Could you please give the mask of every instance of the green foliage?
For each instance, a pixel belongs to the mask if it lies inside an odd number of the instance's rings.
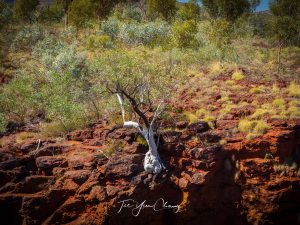
[[[138,90],[138,87],[143,87],[147,88],[147,95],[144,100],[145,104],[150,104],[156,105],[161,100],[162,96],[168,94],[173,84],[172,79],[178,73],[178,69],[175,67],[171,69],[167,67],[167,59],[160,60],[159,56],[141,51],[137,51],[133,53],[129,53],[122,51],[113,51],[98,59],[93,64],[93,74],[92,82],[95,83],[101,84],[105,83],[109,90],[115,90],[120,87],[124,88],[129,94]]]
[[[86,42],[87,48],[90,50],[94,50],[98,48],[113,48],[113,44],[111,40],[110,36],[106,35],[92,35],[88,37],[87,36]]]
[[[217,19],[212,22],[212,26],[210,30],[209,31],[209,35],[211,43],[215,44],[217,47],[221,49],[226,47],[231,42],[232,38],[232,28],[231,24],[227,21],[222,19]]]
[[[38,21],[43,22],[60,22],[62,19],[64,15],[64,11],[63,7],[59,4],[55,4],[55,3],[48,6],[43,6],[38,8],[36,15]]]
[[[16,0],[15,4],[14,5],[14,15],[18,20],[22,20],[33,21],[33,15],[34,11],[39,4],[39,0]]]
[[[207,20],[203,21],[199,21],[197,24],[197,29],[198,31],[196,35],[195,34],[195,38],[199,47],[206,47],[210,45],[210,41],[209,36],[207,30],[208,32],[211,28],[211,23]]]
[[[173,34],[175,38],[177,46],[180,48],[189,47],[195,47],[196,43],[195,34],[196,36],[197,30],[197,25],[194,21],[190,20],[182,22],[178,22],[176,21],[173,26]]]
[[[57,41],[54,37],[50,35],[46,35],[45,38],[37,42],[33,49],[33,57],[40,61],[40,62],[44,64],[45,67],[49,69],[52,67],[53,59],[55,57],[65,48],[65,45],[61,42]]]
[[[211,16],[215,18],[220,17],[224,18],[227,20],[233,21],[243,14],[250,11],[250,4],[248,0],[203,0],[202,2],[203,4],[206,8]]]
[[[10,7],[2,0],[0,0],[0,30],[3,29],[4,26],[11,22],[12,18],[12,12]]]
[[[92,18],[94,10],[94,7],[93,0],[87,0],[89,1],[83,0],[73,0],[68,9],[68,13],[69,19],[71,24],[74,25],[77,29],[84,26],[88,20]]]
[[[250,93],[255,94],[261,94],[266,93],[267,90],[265,86],[261,85],[260,86],[254,87],[253,86],[250,90]]]
[[[85,75],[86,68],[86,64],[85,55],[82,53],[78,53],[76,44],[67,45],[54,39],[51,35],[47,35],[45,38],[37,43],[33,50],[33,56],[44,65],[48,72],[66,73],[70,74],[74,77],[79,78]]]
[[[200,9],[198,5],[196,0],[190,0],[181,7],[180,8],[178,13],[180,18],[183,20],[197,20],[197,19],[199,15],[199,11]]]
[[[120,28],[119,27],[119,21],[111,17],[110,18],[106,20],[101,22],[101,29],[100,27],[101,32],[109,36],[113,39],[114,39],[118,36]]]
[[[158,16],[162,16],[165,20],[169,20],[175,15],[176,11],[176,0],[146,0],[147,14],[152,18],[157,18]]]
[[[38,41],[43,39],[45,34],[41,27],[39,25],[35,24],[31,25],[27,25],[22,28],[16,35],[14,39],[11,47],[16,51],[25,50],[30,50]]]
[[[32,79],[29,75],[21,72],[19,72],[15,78],[8,84],[3,87],[1,91],[0,98],[0,109],[1,109],[0,113],[4,114],[8,120],[14,121],[18,123],[22,123],[28,121],[31,117],[33,115],[40,109],[40,105],[38,101],[38,97],[35,93],[32,83],[31,79]]]
[[[275,107],[281,108],[284,107],[285,103],[284,99],[274,99],[272,103]]]
[[[255,122],[253,121],[248,120],[244,119],[239,121],[238,129],[242,132],[246,133],[250,133],[254,128],[255,126]]]
[[[271,11],[275,17],[272,22],[271,29],[274,39],[280,43],[284,45],[295,45],[300,46],[300,1],[288,0],[273,0],[270,4]]]
[[[247,17],[241,17],[236,20],[233,27],[234,36],[237,38],[250,38],[254,36],[254,27],[249,21],[248,14]]]
[[[5,114],[4,113],[0,113],[0,133],[5,132],[6,128],[8,123],[5,117]]]
[[[139,23],[126,23],[122,25],[120,29],[119,38],[124,42],[128,44],[142,44],[150,46],[159,45],[164,43],[170,37],[171,31],[170,27],[166,22],[162,21],[157,21],[155,22],[150,22],[141,24]]]
[[[143,13],[141,9],[137,7],[134,7],[130,5],[126,7],[125,7],[122,14],[122,19],[127,20],[135,20],[133,21],[141,22],[143,19]]]
[[[258,120],[252,121],[245,119],[243,119],[239,121],[238,129],[242,132],[247,134],[247,138],[250,139],[254,138],[261,135],[265,134],[270,128],[267,123],[261,120]]]
[[[299,99],[300,95],[300,85],[296,83],[292,82],[288,87],[288,95],[291,97],[298,97]]]
[[[107,17],[113,8],[117,3],[122,2],[119,0],[91,0],[93,4],[94,9],[96,14],[99,19],[103,19],[103,18]]]
[[[254,35],[257,35],[261,37],[268,37],[269,35],[269,26],[270,22],[272,19],[272,15],[266,14],[262,14],[264,13],[259,14],[255,13],[257,14],[253,14],[247,15],[246,21],[249,21],[249,25],[251,29],[250,31],[253,32]]]
[[[148,144],[144,137],[140,135],[139,134],[136,138],[136,140],[135,140],[139,145],[148,146]]]
[[[232,79],[238,81],[244,79],[244,77],[243,73],[242,73],[239,71],[235,71],[232,75]]]

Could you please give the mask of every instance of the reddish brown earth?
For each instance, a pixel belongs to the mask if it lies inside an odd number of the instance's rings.
[[[300,121],[290,121],[270,120],[271,130],[266,134],[253,140],[247,140],[240,134],[228,135],[225,128],[233,122],[228,120],[214,130],[210,130],[204,121],[189,125],[185,122],[176,123],[179,131],[163,131],[159,150],[167,170],[158,175],[148,174],[143,171],[143,160],[147,147],[136,143],[137,131],[110,126],[106,121],[102,121],[85,130],[76,131],[67,135],[65,140],[41,139],[39,145],[37,139],[28,139],[18,144],[16,140],[17,133],[1,138],[3,148],[0,149],[0,211],[1,224],[119,224],[151,224],[156,225],[165,224],[213,225],[220,224],[300,224],[300,177],[296,167],[283,171],[274,170],[274,165],[283,163],[287,161],[299,164],[300,154]],[[151,208],[143,208],[137,217],[132,215],[132,208],[124,208],[119,212],[123,200],[133,199],[140,204],[145,200],[149,206],[157,201],[157,209],[161,209],[161,198],[168,201],[167,205],[180,205],[180,210],[176,213],[171,209],[156,211]],[[120,141],[123,150],[107,157],[103,155],[113,141]],[[223,146],[219,145],[220,138],[227,139],[227,144]]]

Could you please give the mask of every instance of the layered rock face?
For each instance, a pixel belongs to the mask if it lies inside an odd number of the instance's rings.
[[[168,170],[156,175],[146,173],[143,169],[143,159],[148,147],[137,141],[138,134],[136,131],[108,125],[106,121],[99,122],[89,129],[72,132],[66,136],[66,140],[37,139],[29,139],[21,143],[16,143],[14,134],[2,138],[3,143],[0,152],[0,212],[1,224],[104,224],[108,225],[129,224],[179,224],[204,224],[208,225],[227,224],[300,224],[300,176],[298,168],[300,156],[300,121],[283,121],[275,120],[270,122],[272,129],[265,135],[252,140],[247,140],[239,134],[230,135],[226,133],[226,123],[212,131],[204,121],[188,125],[184,122],[177,123],[177,130],[161,132],[159,152]],[[218,144],[221,139],[228,141],[223,145]]]

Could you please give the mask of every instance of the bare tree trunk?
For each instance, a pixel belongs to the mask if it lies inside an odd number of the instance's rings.
[[[66,10],[64,18],[64,25],[66,29],[68,26],[69,21],[68,18],[68,13]]]
[[[161,172],[165,168],[159,156],[157,149],[157,145],[155,141],[153,130],[153,123],[157,115],[157,111],[156,112],[153,119],[151,123],[146,123],[149,125],[145,127],[144,127],[139,124],[139,123],[132,121],[127,121],[125,120],[125,116],[124,101],[122,97],[118,92],[117,94],[118,100],[120,104],[124,125],[124,127],[130,128],[133,127],[137,129],[145,139],[146,140],[149,147],[149,149],[145,156],[144,163],[144,167],[145,171],[157,174]],[[157,110],[159,109],[158,105]]]
[[[282,47],[283,43],[280,43],[279,48],[277,59],[277,73],[279,74],[280,69],[281,65],[281,55]]]
[[[164,165],[162,163],[157,150],[157,145],[154,138],[152,127],[150,127],[149,130],[147,137],[145,137],[149,147],[149,149],[145,156],[144,163],[144,167],[145,171],[150,172],[156,173],[160,173],[163,169],[165,169]]]

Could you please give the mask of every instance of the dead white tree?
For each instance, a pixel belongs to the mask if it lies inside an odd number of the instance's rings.
[[[138,104],[136,100],[122,89],[118,89],[116,93],[121,109],[124,127],[131,128],[136,128],[145,139],[149,147],[149,149],[145,156],[144,163],[144,167],[145,171],[155,173],[159,173],[165,168],[159,156],[157,148],[158,148],[158,140],[157,143],[155,141],[153,127],[155,121],[161,111],[161,107],[164,102],[164,97],[161,101],[157,107],[155,112],[154,112],[152,120],[150,122],[146,115],[147,110],[143,112],[140,108],[139,105],[142,105],[141,102]],[[125,117],[124,98],[128,99],[133,110],[140,118],[143,122],[143,126],[141,123],[133,121],[126,121]],[[141,100],[142,102],[144,93],[141,93]]]
[[[149,148],[145,156],[144,163],[144,170],[153,173],[159,173],[166,168],[165,167],[160,158],[158,151],[158,146],[159,140],[155,141],[155,133],[157,129],[157,125],[156,121],[165,108],[166,99],[172,91],[171,90],[175,82],[171,82],[172,76],[172,71],[168,66],[168,60],[166,56],[165,61],[161,61],[156,57],[150,57],[135,55],[115,54],[106,59],[104,58],[100,59],[97,72],[97,78],[102,77],[107,89],[109,93],[115,95],[117,98],[121,111],[124,127],[137,129],[141,135],[145,138]]]

